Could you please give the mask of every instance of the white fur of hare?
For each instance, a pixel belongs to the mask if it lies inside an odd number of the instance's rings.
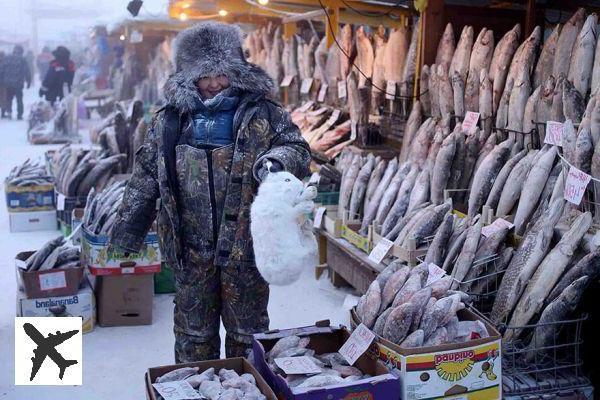
[[[256,197],[251,207],[251,231],[257,268],[265,280],[270,284],[283,286],[288,285],[296,281],[304,268],[316,265],[317,259],[317,245],[310,221],[307,216],[314,208],[313,200],[316,196],[317,192],[315,187],[304,187],[303,183],[289,172],[269,173],[260,186]]]

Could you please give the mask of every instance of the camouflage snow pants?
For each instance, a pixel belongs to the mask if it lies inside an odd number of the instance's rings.
[[[269,288],[252,261],[231,262],[225,266],[213,265],[214,251],[218,235],[218,223],[221,219],[225,196],[225,188],[231,165],[232,145],[212,150],[198,149],[188,145],[180,145],[176,147],[177,159],[177,173],[180,190],[180,201],[182,218],[183,260],[174,270],[176,285],[174,327],[175,337],[175,358],[177,363],[220,358],[220,341],[219,330],[221,317],[226,331],[226,357],[245,356],[252,343],[252,334],[267,330],[269,325],[267,309],[269,293]]]

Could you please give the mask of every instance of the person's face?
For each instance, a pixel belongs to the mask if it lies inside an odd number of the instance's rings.
[[[225,75],[221,75],[214,77],[209,77],[201,78],[195,83],[201,95],[205,99],[209,99],[214,97],[223,90],[229,87],[230,83],[228,79]]]

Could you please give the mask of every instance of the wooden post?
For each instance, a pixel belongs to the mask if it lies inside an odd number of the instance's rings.
[[[444,27],[444,0],[429,0],[426,8],[422,15],[424,27],[423,32],[424,43],[423,50],[423,64],[428,65],[434,64],[437,51],[437,47],[443,33]]]
[[[527,0],[526,10],[525,25],[525,33],[524,37],[528,37],[533,31],[535,27],[536,23],[536,9],[535,0]]]
[[[335,42],[334,38],[338,38],[340,30],[339,29],[339,8],[336,2],[328,1],[324,1],[328,9],[329,21],[327,20],[327,16],[325,16],[326,34],[326,42],[328,49]]]

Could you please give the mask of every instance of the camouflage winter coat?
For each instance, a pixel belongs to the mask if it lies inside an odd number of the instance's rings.
[[[310,151],[297,126],[292,123],[288,113],[278,105],[266,99],[264,91],[242,93],[234,121],[234,142],[229,177],[224,181],[215,181],[215,191],[224,197],[222,215],[218,224],[218,236],[216,244],[205,251],[201,258],[221,266],[231,263],[242,263],[253,262],[254,258],[250,230],[250,208],[258,186],[256,173],[264,158],[272,159],[280,162],[286,170],[301,178],[307,174],[310,160]],[[185,221],[182,217],[186,211],[180,209],[180,200],[174,161],[175,148],[193,127],[188,113],[179,111],[186,105],[176,108],[170,104],[155,115],[144,144],[136,152],[134,171],[126,190],[118,221],[111,237],[111,244],[130,251],[139,250],[146,235],[157,215],[158,228],[165,260],[172,266],[182,266],[182,250],[187,243],[182,243],[182,224],[197,224],[198,229],[209,229],[205,226],[212,219],[210,206],[200,211],[199,221]],[[157,208],[157,198],[160,202]]]

